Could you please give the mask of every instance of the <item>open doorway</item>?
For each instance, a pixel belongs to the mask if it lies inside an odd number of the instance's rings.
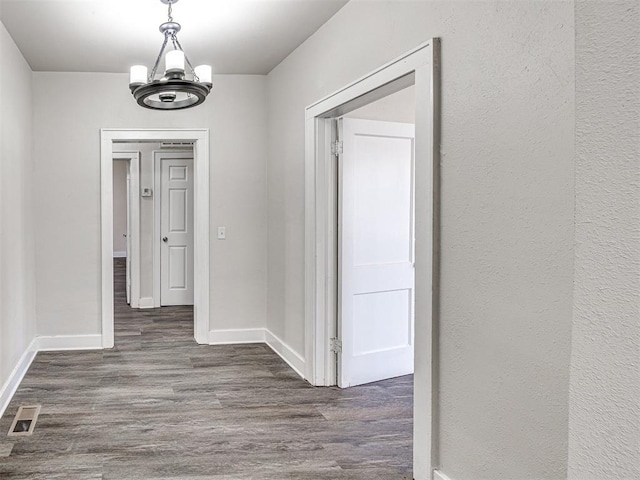
[[[113,256],[124,268],[123,288],[126,302],[132,308],[139,308],[140,286],[140,242],[139,238],[140,204],[137,200],[137,193],[139,189],[140,167],[140,154],[136,151],[121,150],[113,153]]]
[[[337,328],[340,302],[338,284],[338,166],[333,152],[341,147],[336,142],[336,119],[415,84],[415,151],[414,155],[415,263],[414,393],[413,398],[414,409],[413,430],[413,475],[416,480],[430,479],[437,462],[438,323],[439,231],[439,75],[439,39],[432,39],[306,108],[305,200],[305,377],[314,385],[337,385],[338,359],[341,352]]]
[[[415,221],[414,190],[415,89],[414,85],[350,112],[336,120],[336,140],[340,148],[334,149],[337,162],[338,249],[337,314],[336,337],[341,347],[337,360],[337,384],[343,388],[404,376],[403,383],[411,383],[414,370],[414,283]]]
[[[193,325],[194,283],[193,267],[194,253],[193,249],[194,237],[193,193],[194,181],[193,150],[187,142],[122,142],[113,145],[113,209],[114,341],[116,346],[132,348],[147,340],[151,333],[151,341],[159,335],[174,340],[185,340],[194,336]],[[136,309],[151,309],[144,312]]]
[[[101,205],[102,271],[102,343],[104,348],[114,347],[114,318],[113,201],[113,154],[120,149],[131,150],[131,144],[147,145],[162,142],[193,146],[190,152],[193,158],[190,162],[192,173],[186,177],[191,179],[193,188],[191,209],[186,208],[188,193],[184,192],[182,204],[178,198],[173,207],[183,206],[182,210],[192,218],[193,260],[191,264],[192,274],[184,270],[182,281],[192,289],[193,304],[185,307],[191,309],[190,336],[201,344],[209,344],[209,178],[209,133],[207,129],[193,130],[138,130],[102,129],[101,134]],[[143,207],[145,199],[152,206],[155,187],[153,183],[154,175],[150,173],[148,182],[140,186],[137,197]],[[142,279],[143,288],[140,293],[139,304],[143,309],[154,307],[156,297],[146,294],[144,289],[153,290],[152,281],[146,282]],[[154,248],[146,248],[141,256],[148,255],[152,264]],[[187,172],[179,172],[180,168],[174,170],[175,175]],[[155,164],[151,156],[150,165]],[[153,227],[145,229],[154,232]],[[153,214],[149,223],[153,224]],[[185,215],[182,220],[189,221]]]

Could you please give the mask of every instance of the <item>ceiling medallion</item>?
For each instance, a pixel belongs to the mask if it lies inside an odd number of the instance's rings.
[[[146,108],[160,110],[173,110],[189,108],[203,103],[212,88],[212,69],[210,65],[201,65],[194,68],[184,52],[176,35],[181,29],[180,24],[172,20],[172,6],[179,0],[160,0],[163,4],[168,4],[168,21],[160,25],[159,30],[164,36],[164,41],[150,75],[146,66],[136,65],[131,67],[129,87],[134,97],[139,105]],[[174,49],[166,52],[165,58],[165,71],[162,77],[156,78],[157,69],[169,41]],[[189,73],[185,72],[185,62],[189,69]]]

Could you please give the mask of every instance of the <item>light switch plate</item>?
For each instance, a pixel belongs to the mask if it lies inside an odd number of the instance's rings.
[[[217,238],[220,240],[225,240],[226,238],[226,227],[218,227],[217,232]]]

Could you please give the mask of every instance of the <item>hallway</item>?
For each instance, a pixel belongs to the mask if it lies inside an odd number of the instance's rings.
[[[412,455],[412,376],[344,390],[311,387],[299,377],[265,344],[210,346],[196,345],[194,339],[191,307],[165,307],[160,309],[130,310],[124,299],[124,260],[115,260],[116,347],[111,350],[39,353],[0,422],[0,479],[64,479],[68,480],[177,479],[259,480],[278,479],[318,480],[322,479],[379,480],[411,479]],[[41,413],[32,437],[9,437],[5,436],[19,405],[42,404]]]

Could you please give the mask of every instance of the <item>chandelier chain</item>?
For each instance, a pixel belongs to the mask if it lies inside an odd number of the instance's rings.
[[[168,20],[169,22],[173,22],[172,11],[172,1],[169,1],[168,6]]]

